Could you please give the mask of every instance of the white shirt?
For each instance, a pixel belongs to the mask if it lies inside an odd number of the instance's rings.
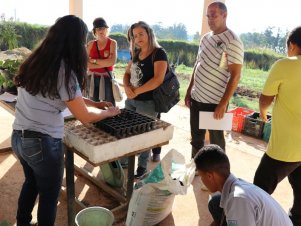
[[[214,35],[212,32],[205,34],[201,40],[198,52],[196,69],[194,73],[194,84],[191,93],[191,97],[198,102],[205,103],[218,104],[223,96],[230,77],[230,74],[227,68],[227,65],[236,64],[243,64],[243,58],[244,52],[243,45],[239,38],[229,29],[224,32],[219,34]],[[221,65],[222,58],[225,52],[227,56],[225,61],[222,67]]]
[[[291,221],[287,214],[277,202],[270,195],[260,188],[254,185],[243,180],[237,178],[231,174],[227,179],[225,183],[222,191],[221,198],[220,207],[224,209],[225,214],[228,226],[293,226]]]

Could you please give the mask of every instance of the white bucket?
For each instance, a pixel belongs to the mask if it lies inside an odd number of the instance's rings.
[[[89,207],[82,210],[76,215],[75,222],[77,226],[112,226],[112,225],[114,221],[114,217],[113,213],[109,210],[105,208],[95,206],[97,207]]]

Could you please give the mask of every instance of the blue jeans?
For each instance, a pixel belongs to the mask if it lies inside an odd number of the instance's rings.
[[[214,194],[210,199],[208,203],[208,207],[210,214],[211,212],[212,218],[213,218],[216,225],[221,226],[227,226],[227,224],[225,216],[223,216],[223,210],[220,206],[221,194]]]
[[[53,138],[50,136],[44,134],[31,136],[23,136],[21,131],[14,130],[12,136],[12,148],[19,159],[23,168],[25,179],[20,194],[18,202],[17,219],[17,226],[29,226],[32,219],[32,211],[38,195],[39,195],[38,214],[38,224],[42,226],[53,226],[55,221],[59,194],[60,193],[64,169],[64,152],[62,139]]]
[[[191,134],[192,140],[191,138],[192,152],[192,158],[204,145],[205,136],[206,130],[204,129],[199,129],[199,111],[210,112],[214,112],[217,105],[218,104],[213,104],[201,103],[191,99],[190,108],[190,118]],[[224,151],[225,149],[225,144],[224,131],[222,130],[209,130],[210,139],[210,143],[213,144],[219,145]]]
[[[152,117],[157,117],[157,113],[158,114],[155,110],[155,105],[153,100],[149,100],[143,101],[131,99],[126,99],[125,104],[125,108],[131,110],[136,111],[136,112],[148,115]],[[149,159],[150,154],[150,150],[148,151],[146,151],[140,154],[138,158],[138,166],[145,168],[147,168],[147,164]]]

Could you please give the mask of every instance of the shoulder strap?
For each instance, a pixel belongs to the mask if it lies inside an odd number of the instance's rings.
[[[98,47],[97,40],[95,40],[95,43],[98,55],[98,56],[101,60],[102,58],[100,54],[99,48]]]
[[[97,40],[95,40],[96,47],[99,58],[102,59],[102,57],[101,57],[97,42]],[[110,72],[107,67],[104,67],[104,68],[109,75],[109,76],[112,80],[112,76]]]

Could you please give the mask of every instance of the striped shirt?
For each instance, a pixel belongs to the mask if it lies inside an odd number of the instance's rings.
[[[227,84],[230,78],[230,74],[227,69],[227,65],[234,64],[243,64],[243,58],[244,52],[243,45],[238,36],[234,34],[234,32],[228,29],[225,32],[215,35],[211,32],[204,35],[200,43],[199,49],[197,57],[196,68],[194,74],[194,84],[191,93],[191,97],[198,102],[205,103],[218,104],[222,98],[224,94]],[[227,61],[226,65],[222,66],[221,63],[223,54],[226,53],[227,57],[226,59]]]

